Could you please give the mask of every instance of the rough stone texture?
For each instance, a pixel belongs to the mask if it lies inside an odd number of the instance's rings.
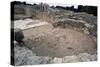
[[[15,47],[15,64],[16,66],[23,65],[27,65],[40,64],[47,64],[48,62],[51,58],[50,57],[36,56],[37,55],[32,52],[32,51],[25,47],[21,47],[17,45]]]
[[[85,62],[97,60],[96,55],[97,54],[91,55],[87,53],[82,53],[78,55],[78,56],[80,60],[80,61],[84,62],[87,61]],[[94,56],[95,56],[95,57],[94,58]]]
[[[15,46],[15,50],[14,48],[15,52],[15,64],[16,66],[25,65],[30,65],[43,64],[59,63],[70,63],[75,62],[73,63],[78,62],[84,62],[88,61],[86,62],[91,61],[96,61],[97,59],[97,54],[93,54],[93,55],[86,53],[81,53],[77,55],[67,56],[60,58],[56,57],[52,58],[54,57],[44,56],[36,56],[36,54],[34,53],[26,47],[21,47],[17,45],[17,43],[15,43],[16,45]]]
[[[62,63],[63,61],[63,59],[61,58],[55,58],[51,60],[50,63]]]
[[[83,62],[96,61],[97,59],[97,55],[96,54],[92,55],[87,53],[81,53],[78,55],[66,56],[62,58],[55,58],[50,61],[50,63],[72,63],[79,62]]]
[[[63,58],[63,63],[67,63],[74,62],[79,62],[79,58],[77,56],[73,55],[74,56],[67,56]]]
[[[63,18],[55,20],[55,22],[53,24],[54,27],[69,28],[74,29],[74,30],[82,32],[86,34],[89,34],[93,36],[97,36],[97,33],[96,35],[97,31],[96,24],[92,21],[93,22],[88,22],[84,20],[78,20],[80,19],[76,20],[71,18],[72,19],[68,18]],[[91,20],[92,20],[92,19],[91,18]],[[96,23],[96,20],[95,21]]]

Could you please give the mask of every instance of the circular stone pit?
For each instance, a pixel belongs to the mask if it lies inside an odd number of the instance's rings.
[[[45,35],[40,35],[36,37],[33,37],[33,44],[35,47],[35,49],[31,50],[36,53],[37,56],[44,56],[57,57],[61,57],[73,55],[76,55],[80,53],[85,53],[94,54],[96,50],[96,43],[93,39],[93,38],[85,34],[78,32],[74,30],[68,29],[55,28],[55,29],[52,30],[52,31],[45,33],[43,34]]]

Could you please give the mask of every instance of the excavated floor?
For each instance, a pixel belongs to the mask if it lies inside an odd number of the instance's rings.
[[[96,43],[93,39],[93,38],[87,35],[77,31],[70,29],[66,28],[66,29],[57,28],[53,28],[52,25],[48,24],[47,25],[43,25],[35,28],[28,29],[23,31],[26,38],[31,39],[32,41],[33,48],[34,46],[35,48],[31,50],[36,53],[37,56],[43,56],[58,57],[62,57],[66,56],[73,55],[81,53],[82,53],[86,52],[84,53],[94,54],[96,51]]]

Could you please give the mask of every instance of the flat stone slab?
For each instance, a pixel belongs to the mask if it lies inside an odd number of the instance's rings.
[[[19,28],[23,30],[26,29],[39,26],[49,24],[47,22],[38,20],[26,19],[24,20],[15,20],[14,23],[14,28]]]

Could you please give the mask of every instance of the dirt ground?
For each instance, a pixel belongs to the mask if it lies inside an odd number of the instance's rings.
[[[36,53],[37,56],[43,56],[58,57],[62,57],[66,56],[75,55],[80,53],[84,53],[85,51],[85,53],[94,54],[96,51],[96,43],[93,39],[93,38],[87,35],[77,31],[70,29],[66,28],[66,29],[59,28],[55,28],[50,24],[48,22],[48,24],[37,27],[34,27],[29,29],[23,30],[24,34],[26,39],[30,39],[32,42],[32,47],[36,47],[35,48],[31,50],[35,53]]]

